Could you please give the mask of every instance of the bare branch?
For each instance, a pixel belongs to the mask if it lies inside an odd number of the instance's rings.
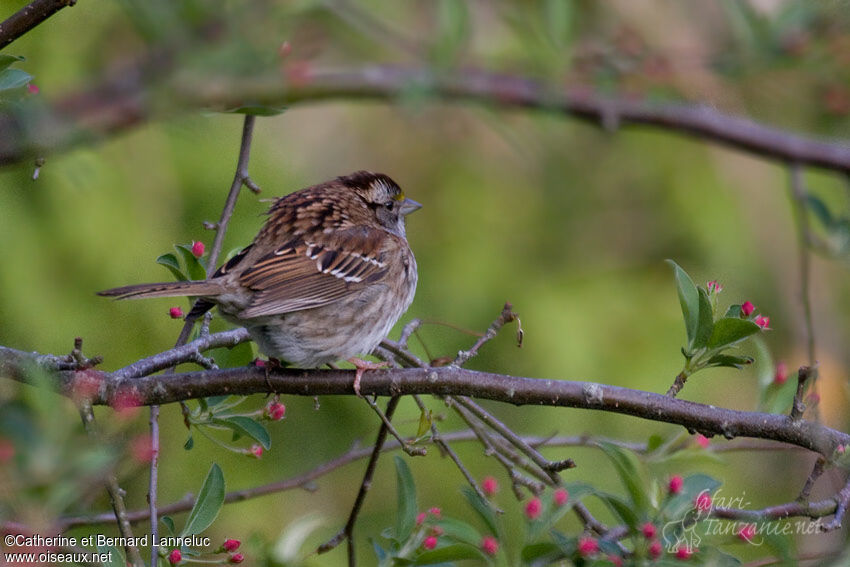
[[[34,0],[4,21],[0,25],[0,50],[37,26],[63,8],[76,5],[76,0]]]

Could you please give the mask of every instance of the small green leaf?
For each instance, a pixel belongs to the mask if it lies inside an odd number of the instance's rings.
[[[732,304],[727,310],[723,318],[740,318],[742,315],[741,304]]]
[[[662,446],[665,441],[663,437],[657,434],[654,434],[649,437],[647,444],[647,453],[650,453]]]
[[[650,495],[646,492],[650,488],[649,475],[644,463],[632,452],[610,443],[599,442],[598,445],[608,457],[614,466],[629,495],[634,508],[638,510],[650,510]]]
[[[249,417],[243,416],[233,416],[229,417],[224,417],[212,418],[210,422],[230,428],[236,434],[240,436],[246,436],[260,443],[265,450],[270,449],[271,443],[270,434],[264,425]]]
[[[480,542],[482,537],[481,533],[475,528],[469,524],[452,518],[445,518],[436,523],[443,531],[444,535],[457,541],[477,546]]]
[[[12,64],[18,62],[26,60],[21,56],[10,55],[4,54],[0,54],[0,71],[4,70]]]
[[[184,450],[190,451],[194,446],[194,443],[193,436],[190,434],[187,439],[183,446]]]
[[[420,417],[417,431],[416,438],[420,438],[426,434],[430,429],[432,422],[432,413],[429,409],[428,411],[422,410],[420,413]]]
[[[832,216],[826,204],[819,198],[813,195],[807,195],[806,204],[808,207],[825,227],[830,227],[833,222]]]
[[[423,552],[416,557],[412,565],[424,565],[445,564],[451,561],[457,561],[473,559],[484,559],[487,557],[475,546],[459,543]]]
[[[394,458],[396,469],[397,491],[397,508],[396,529],[395,536],[398,541],[402,542],[407,540],[412,532],[414,527],[418,508],[415,485],[412,474],[406,462],[401,457],[397,456]]]
[[[540,542],[530,544],[523,547],[521,551],[521,558],[524,565],[530,564],[533,565],[549,565],[554,563],[565,556],[560,546],[552,542]]]
[[[0,91],[13,89],[22,87],[28,84],[33,78],[33,76],[19,69],[6,68],[0,71]]]
[[[737,356],[721,354],[717,354],[708,360],[707,365],[709,367],[731,367],[741,369],[748,365],[752,364],[754,359],[748,356]]]
[[[126,562],[124,558],[123,552],[114,546],[97,546],[97,553],[108,558],[107,562],[100,563],[105,567],[126,567]]]
[[[699,302],[698,324],[692,347],[696,349],[705,347],[711,336],[714,324],[713,311],[709,297],[705,289],[698,287]]]
[[[162,516],[160,519],[161,523],[165,526],[169,536],[175,536],[176,532],[175,525],[173,519],[169,516]]]
[[[498,539],[502,539],[496,515],[488,502],[484,500],[469,486],[462,487],[462,493],[474,510],[484,522],[491,533],[497,536]]]
[[[721,349],[735,344],[760,331],[760,327],[753,322],[748,320],[737,318],[723,318],[716,322],[710,338],[706,346],[710,349]]]
[[[222,471],[218,465],[213,463],[203,484],[181,534],[182,536],[200,534],[210,526],[217,516],[224,502],[225,494],[225,483]]]
[[[697,332],[699,321],[699,294],[696,287],[688,274],[672,260],[666,260],[673,267],[676,281],[678,294],[685,325],[688,344],[692,345]]]
[[[213,408],[226,400],[230,398],[230,395],[222,395],[220,396],[214,396],[203,399],[205,404],[207,408]]]
[[[156,259],[156,263],[165,266],[174,276],[179,281],[185,281],[189,279],[183,272],[176,256],[171,253],[167,253],[160,256]]]
[[[637,530],[640,523],[640,519],[635,510],[646,510],[644,509],[635,507],[634,503],[630,503],[619,497],[611,494],[601,493],[595,495],[602,500],[608,507],[619,519],[623,523],[633,529]]]
[[[204,266],[200,259],[194,256],[191,245],[179,244],[174,246],[175,248],[181,256],[184,263],[190,279],[193,280],[206,280],[206,271]]]

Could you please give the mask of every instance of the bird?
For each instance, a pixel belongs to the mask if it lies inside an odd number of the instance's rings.
[[[361,170],[276,198],[267,212],[268,218],[250,245],[240,251],[206,280],[136,284],[99,291],[98,295],[124,299],[187,296],[198,297],[186,319],[195,320],[215,306],[226,321],[245,328],[262,353],[276,360],[281,359],[298,368],[314,368],[345,359],[356,365],[354,390],[359,396],[362,371],[385,366],[356,358],[372,352],[413,302],[418,279],[417,264],[406,237],[405,216],[421,208],[421,204],[405,196],[398,184],[385,174]]]

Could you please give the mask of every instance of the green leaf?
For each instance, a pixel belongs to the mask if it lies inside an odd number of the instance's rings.
[[[740,304],[732,304],[727,310],[723,318],[741,318],[742,315],[741,306]]]
[[[183,536],[200,534],[211,525],[217,516],[224,502],[225,494],[225,483],[222,471],[218,465],[213,463],[203,484],[181,534]]]
[[[190,279],[193,280],[206,280],[206,271],[204,266],[198,258],[193,255],[191,245],[179,244],[174,246],[175,248],[181,256],[184,263]]]
[[[108,556],[108,561],[101,563],[104,567],[126,567],[126,562],[124,558],[123,552],[114,546],[97,546],[97,550],[98,554]]]
[[[665,440],[662,436],[657,434],[654,434],[649,437],[647,444],[647,453],[650,453],[656,450],[664,444]]]
[[[432,422],[432,413],[429,409],[428,411],[422,410],[420,413],[420,417],[417,431],[416,438],[420,438],[427,433],[430,429]]]
[[[521,551],[521,558],[524,565],[528,564],[539,565],[549,565],[564,557],[564,553],[560,546],[552,542],[539,542],[524,546]]]
[[[811,212],[817,217],[824,227],[830,227],[833,222],[832,216],[827,206],[821,199],[813,195],[807,195],[806,204]]]
[[[175,525],[173,519],[169,516],[162,516],[160,519],[161,522],[165,527],[169,536],[176,536],[176,530]]]
[[[753,322],[748,320],[737,318],[724,318],[719,320],[715,323],[713,331],[707,345],[708,349],[718,349],[730,346],[760,331],[760,327]]]
[[[705,347],[711,336],[714,324],[713,310],[706,290],[700,287],[698,289],[699,300],[698,302],[699,308],[698,319],[698,323],[692,347],[697,349]]]
[[[156,259],[156,263],[165,266],[174,276],[179,281],[185,281],[189,279],[183,272],[177,257],[173,253],[168,253],[160,256]]]
[[[265,450],[270,449],[271,443],[270,434],[264,425],[249,417],[243,416],[233,416],[229,417],[222,417],[212,418],[210,422],[227,427],[240,436],[246,436],[260,443]]]
[[[687,340],[689,345],[693,345],[693,341],[696,336],[699,323],[699,294],[696,287],[688,274],[672,260],[666,260],[673,268],[677,286],[677,290],[686,330]]]
[[[26,59],[21,56],[10,55],[4,54],[0,54],[0,71],[4,70],[12,64],[20,61],[24,61]]]
[[[274,106],[248,103],[231,109],[225,110],[224,113],[231,113],[256,116],[273,116],[281,114],[287,110],[288,106]]]
[[[500,540],[504,539],[501,535],[501,531],[494,511],[488,502],[484,500],[469,486],[462,487],[462,493],[474,510],[485,523],[490,533],[496,536]]]
[[[425,565],[444,564],[451,561],[456,561],[474,559],[486,559],[484,553],[475,546],[459,543],[423,552],[416,557],[412,565]]]
[[[183,446],[184,450],[190,451],[194,446],[194,443],[193,436],[190,434],[187,439]]]
[[[754,359],[748,356],[737,356],[721,354],[717,354],[708,360],[707,366],[712,367],[733,367],[739,369],[741,369],[746,366],[752,364]]]
[[[694,502],[697,496],[704,491],[712,493],[721,485],[721,482],[705,474],[698,473],[698,474],[691,475],[684,479],[682,490],[679,494],[670,498],[664,506],[663,511],[665,517],[671,520],[678,520],[686,513],[690,511],[694,508]]]
[[[0,91],[13,89],[22,87],[28,84],[33,78],[33,76],[19,69],[15,69],[7,68],[0,71]]]
[[[603,493],[597,493],[596,496],[605,503],[611,511],[617,516],[620,521],[636,531],[641,522],[636,510],[646,510],[635,507],[633,503],[630,503],[619,497],[611,494]]]
[[[395,536],[398,541],[402,542],[407,540],[412,532],[414,527],[418,508],[415,485],[411,471],[406,462],[400,456],[395,456],[394,460],[396,468],[397,492],[397,512]]]
[[[598,445],[608,457],[614,466],[629,495],[634,508],[641,511],[649,510],[651,506],[648,491],[650,485],[648,471],[642,461],[632,452],[610,443],[599,442]]]
[[[205,404],[207,408],[213,408],[226,400],[230,398],[230,395],[221,395],[219,396],[214,396],[203,399]]]
[[[445,536],[461,542],[476,546],[480,543],[482,536],[480,532],[470,524],[451,518],[445,518],[436,523],[442,529]]]

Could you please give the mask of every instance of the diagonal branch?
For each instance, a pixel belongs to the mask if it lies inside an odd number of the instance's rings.
[[[61,9],[76,5],[76,0],[35,0],[19,10],[0,24],[0,50],[43,22]]]

